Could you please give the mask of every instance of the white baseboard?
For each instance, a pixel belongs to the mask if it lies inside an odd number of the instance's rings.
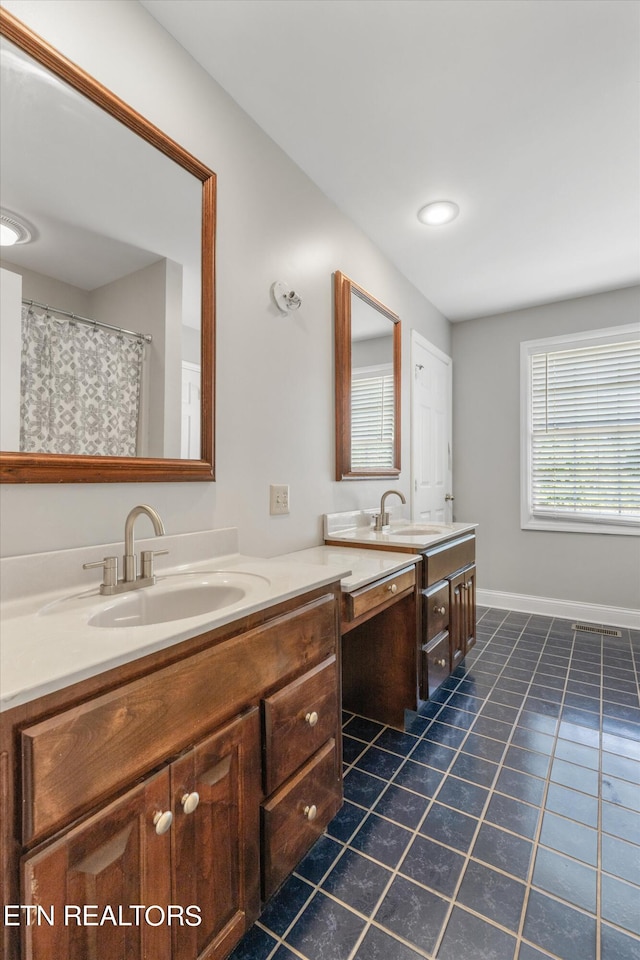
[[[476,598],[479,605],[515,611],[569,619],[573,621],[584,621],[601,625],[640,629],[640,610],[540,597],[510,593],[478,588],[476,594]]]

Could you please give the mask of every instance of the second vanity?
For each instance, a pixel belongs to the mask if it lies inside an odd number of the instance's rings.
[[[445,523],[411,522],[401,518],[386,521],[383,529],[377,529],[372,510],[325,515],[325,543],[334,547],[357,547],[379,552],[412,555],[419,554],[422,562],[417,567],[419,597],[416,616],[418,634],[414,673],[408,686],[417,691],[418,702],[428,699],[464,658],[475,643],[476,599],[476,523]],[[393,647],[399,642],[393,631],[399,625],[380,622],[373,626],[363,625],[357,636],[354,669],[368,671],[362,682],[363,689],[391,684],[394,676]],[[377,702],[373,694],[361,713],[387,723],[398,722],[397,709],[395,721],[386,719],[386,710],[376,717]],[[406,709],[413,710],[413,697],[407,698],[405,692],[398,690],[395,695]],[[349,640],[344,640],[343,651],[345,665],[349,658]],[[411,628],[410,621],[404,628],[408,633]],[[378,679],[383,671],[389,676]]]

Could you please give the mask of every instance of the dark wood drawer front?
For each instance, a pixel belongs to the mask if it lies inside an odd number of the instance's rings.
[[[338,700],[338,683],[336,659],[334,655],[315,668],[263,701],[265,741],[265,793],[270,794],[328,740],[335,735],[339,725]]]
[[[23,842],[46,836],[194,743],[221,722],[253,703],[257,704],[264,691],[335,653],[336,604],[330,594],[296,610],[112,691],[25,729],[22,733],[23,795]]]
[[[428,677],[428,688],[429,696],[431,696],[449,675],[451,667],[450,660],[450,651],[449,632],[444,632],[440,637],[436,638],[434,642],[429,645],[423,655],[426,659],[426,665]]]
[[[345,598],[346,614],[348,620],[354,620],[373,609],[377,608],[414,587],[416,581],[415,566],[409,569],[348,594]]]
[[[270,897],[317,839],[341,806],[341,785],[339,763],[335,741],[331,740],[290,780],[262,806],[263,846],[263,899]]]
[[[423,614],[425,626],[425,642],[429,642],[447,627],[449,623],[449,581],[444,581],[435,587],[423,593]]]
[[[454,541],[436,546],[430,550],[425,551],[425,586],[430,586],[444,579],[463,567],[475,561],[475,536],[471,535]]]

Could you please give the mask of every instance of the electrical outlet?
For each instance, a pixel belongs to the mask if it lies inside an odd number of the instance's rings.
[[[289,514],[289,485],[285,484],[270,484],[270,515],[282,515]]]

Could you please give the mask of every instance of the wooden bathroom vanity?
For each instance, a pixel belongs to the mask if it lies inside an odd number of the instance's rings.
[[[475,531],[473,525],[458,525],[465,528],[433,539],[431,544],[420,544],[420,536],[386,534],[377,538],[373,534],[356,532],[342,536],[327,536],[325,542],[333,546],[353,547],[420,555],[423,561],[416,566],[417,600],[414,610],[409,603],[382,616],[356,618],[352,625],[358,627],[350,638],[351,623],[345,617],[345,600],[343,595],[343,669],[346,706],[349,700],[347,690],[356,686],[358,691],[353,708],[366,716],[396,725],[402,725],[404,710],[416,710],[421,701],[426,701],[458,665],[475,643],[476,597]]]
[[[336,581],[3,712],[0,757],[2,811],[1,856],[8,922],[2,927],[6,960],[88,960],[224,960],[259,914],[262,902],[276,890],[342,805],[339,642],[340,586]]]

